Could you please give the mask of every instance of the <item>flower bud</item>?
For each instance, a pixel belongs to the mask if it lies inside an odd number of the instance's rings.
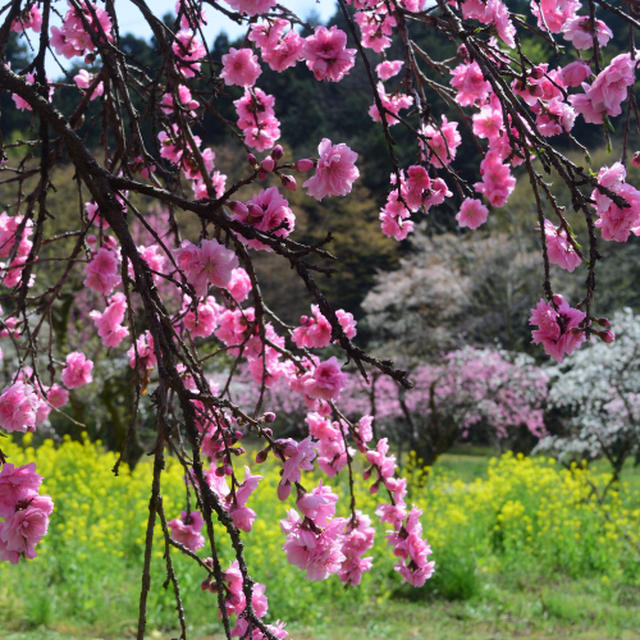
[[[272,157],[274,161],[276,161],[283,157],[284,151],[283,152],[283,147],[279,144],[277,144],[273,149],[271,153],[271,157]]]
[[[598,334],[602,341],[608,344],[609,344],[615,341],[615,334],[610,330],[608,329],[603,331],[598,333]]]
[[[256,463],[260,464],[266,461],[268,456],[269,451],[269,447],[259,451],[256,455]]]
[[[232,213],[242,218],[246,217],[250,213],[248,208],[244,203],[235,200],[231,200],[226,203]]]
[[[259,167],[256,156],[252,153],[247,154],[247,161],[250,166],[255,170],[258,170]]]
[[[633,156],[632,161],[632,162],[634,166],[640,166],[640,151],[636,151]]]
[[[266,423],[272,423],[274,422],[276,418],[276,414],[274,412],[268,411],[270,412],[265,412],[263,416],[262,415],[262,420]]]
[[[288,190],[292,191],[296,191],[297,187],[297,183],[294,177],[290,175],[286,174],[281,174],[280,177],[283,187]]]
[[[264,172],[269,173],[274,169],[275,163],[274,159],[272,156],[268,156],[262,160],[261,167]]]
[[[312,159],[305,158],[298,160],[295,164],[295,169],[301,172],[305,173],[309,171],[314,167],[315,163]]]

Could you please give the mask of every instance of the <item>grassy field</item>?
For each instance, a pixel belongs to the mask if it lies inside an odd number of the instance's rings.
[[[381,529],[373,551],[374,569],[359,589],[345,590],[336,578],[310,584],[296,568],[288,565],[280,548],[284,539],[275,522],[292,506],[272,500],[278,468],[263,465],[264,479],[249,503],[260,514],[247,543],[249,564],[256,579],[267,586],[271,615],[286,620],[290,636],[303,640],[401,639],[470,640],[509,638],[564,638],[587,639],[640,638],[640,472],[630,467],[619,487],[609,495],[604,511],[591,500],[589,482],[602,487],[606,480],[605,468],[564,470],[549,459],[496,458],[460,452],[443,457],[429,474],[413,462],[411,500],[424,510],[423,524],[437,563],[437,574],[421,589],[412,589],[399,581]],[[112,457],[94,446],[68,442],[56,449],[49,443],[34,451],[9,450],[12,462],[34,458],[56,505],[50,531],[33,562],[0,566],[0,638],[10,640],[108,640],[134,637],[141,556],[149,476],[148,462],[138,466],[134,473],[111,476]],[[214,596],[200,589],[201,571],[176,554],[175,559],[193,640],[220,639]],[[154,551],[154,587],[149,601],[149,638],[168,639],[176,636],[172,595],[158,586],[163,580],[162,551]],[[162,492],[170,518],[183,507],[179,467],[170,463]],[[362,509],[372,512],[377,499],[360,480],[355,487]]]

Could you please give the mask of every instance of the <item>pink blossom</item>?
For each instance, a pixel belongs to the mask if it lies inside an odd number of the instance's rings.
[[[507,201],[516,184],[516,179],[510,172],[509,167],[501,162],[501,159],[498,153],[490,151],[485,156],[481,163],[481,174],[483,177],[483,182],[477,182],[474,186],[477,192],[484,194],[492,205],[496,207],[502,207]]]
[[[226,0],[227,3],[234,9],[252,16],[268,12],[272,8],[276,5],[276,0]]]
[[[17,109],[21,111],[32,111],[32,107],[27,101],[17,94],[13,92],[12,98]],[[35,81],[35,74],[31,72],[25,73],[25,77],[29,84],[33,84]]]
[[[398,535],[393,534],[388,537],[388,541],[394,548],[394,554],[405,560],[393,566],[407,582],[415,587],[421,587],[424,583],[433,573],[435,569],[435,562],[427,560],[432,552],[431,548],[422,537],[422,528],[419,518],[423,512],[415,507],[408,513],[406,525],[400,529]]]
[[[123,339],[129,335],[129,329],[121,324],[124,318],[126,307],[126,298],[124,294],[119,292],[110,299],[107,307],[102,313],[96,310],[92,310],[89,315],[97,327],[99,336],[106,347],[117,347],[121,343]]]
[[[560,74],[562,82],[566,87],[577,87],[589,77],[591,70],[589,66],[580,59],[569,64],[560,70]]]
[[[502,111],[499,104],[495,104],[492,102],[483,106],[478,112],[473,115],[473,133],[479,137],[488,139],[490,143],[494,141],[498,138],[504,127],[504,121]]]
[[[74,81],[79,88],[88,89],[93,82],[94,76],[85,69],[80,69],[78,73],[73,77]],[[104,91],[104,85],[102,81],[97,83],[89,99],[92,101],[103,95]]]
[[[550,262],[559,266],[567,271],[571,272],[581,263],[581,259],[568,239],[566,231],[560,227],[555,227],[551,221],[544,219],[544,230],[547,247],[547,254]]]
[[[335,514],[335,507],[338,500],[338,495],[329,488],[322,485],[320,480],[320,484],[311,491],[303,494],[299,497],[296,504],[304,516],[313,522],[315,526],[323,528],[327,526],[328,522]]]
[[[473,62],[460,64],[452,70],[451,86],[457,90],[456,101],[462,106],[467,106],[478,105],[484,103],[488,97],[491,91],[491,87],[490,82],[486,81],[477,62]]]
[[[36,464],[32,462],[28,464],[16,468],[12,463],[5,463],[0,472],[0,516],[5,518],[14,513],[19,502],[23,501],[36,494],[42,481],[42,476],[36,473]]]
[[[276,18],[270,23],[255,23],[250,30],[249,39],[260,47],[263,60],[275,71],[280,72],[296,64],[302,57],[305,41],[291,26],[290,22],[281,18]],[[285,35],[286,27],[290,28]]]
[[[302,53],[308,67],[313,73],[317,80],[328,80],[334,82],[339,82],[353,66],[355,61],[355,49],[346,49],[347,35],[335,25],[328,29],[321,25],[315,28],[314,34],[306,38],[304,48]]]
[[[269,187],[268,189],[262,190],[251,198],[245,205],[235,201],[231,207],[234,218],[263,232],[276,237],[284,238],[289,236],[295,228],[295,216],[289,206],[289,202],[282,196],[277,187]],[[254,239],[245,239],[246,244],[253,249],[272,250],[266,244]]]
[[[224,246],[214,239],[203,239],[199,247],[187,240],[183,241],[182,247],[175,252],[176,260],[180,268],[184,273],[188,281],[193,287],[196,295],[200,297],[206,295],[210,284],[223,288],[228,284],[233,269],[238,266],[238,261],[234,252]]]
[[[296,327],[291,335],[294,342],[299,348],[306,347],[312,348],[316,347],[320,348],[329,345],[331,338],[332,329],[330,323],[320,311],[318,305],[312,305],[312,317],[304,315],[300,317],[300,326]]]
[[[409,108],[413,103],[413,97],[407,94],[399,92],[395,92],[391,94],[386,93],[383,83],[379,82],[376,87],[379,98],[384,110],[384,115],[386,123],[390,126],[397,124],[399,121],[397,116],[401,110]],[[381,122],[381,119],[377,103],[375,101],[370,107],[368,113],[374,122]]]
[[[85,2],[81,10],[70,8],[65,15],[60,28],[52,25],[50,42],[57,54],[70,59],[77,56],[83,56],[96,50],[93,38],[99,41],[104,41],[104,33],[109,41],[113,40],[111,20],[107,11],[90,2]],[[93,16],[97,17],[97,24]]]
[[[570,307],[561,295],[557,294],[553,298],[553,305],[541,299],[535,308],[531,310],[532,314],[529,321],[530,324],[539,327],[532,331],[533,344],[542,344],[545,352],[560,363],[565,355],[569,354],[585,341],[584,329],[579,328],[587,314],[577,309]]]
[[[372,568],[372,557],[364,558],[360,557],[373,546],[375,531],[369,517],[358,510],[355,514],[355,520],[350,520],[346,525],[343,533],[342,552],[345,557],[339,572],[340,580],[346,584],[360,585],[362,574]]]
[[[42,24],[42,15],[38,6],[34,4],[20,14],[19,18],[12,23],[11,30],[18,33],[23,32],[27,27],[37,33],[41,30]]]
[[[625,242],[632,232],[636,235],[640,235],[640,192],[631,185],[625,182],[626,171],[622,163],[616,162],[610,167],[602,167],[598,174],[598,184],[607,189],[626,202],[628,206],[621,207],[612,199],[598,189],[594,189],[590,197],[595,203],[596,213],[600,216],[595,225],[601,229],[603,239],[612,241]]]
[[[576,49],[587,50],[593,47],[593,32],[590,18],[587,16],[577,16],[568,20],[564,25],[562,30],[564,38],[570,41]],[[595,19],[595,31],[597,40],[600,47],[605,47],[613,35],[612,30],[601,20]]]
[[[423,144],[426,148],[426,153],[432,165],[437,168],[440,168],[451,163],[455,158],[457,148],[461,143],[461,137],[458,131],[458,122],[449,122],[445,115],[442,115],[442,124],[438,127],[427,125],[421,129],[421,133],[428,140]]]
[[[36,557],[35,547],[48,531],[49,516],[53,509],[53,503],[49,495],[34,495],[25,499],[16,505],[16,510],[10,515],[5,520],[0,526],[0,559],[9,561],[15,565],[21,557],[32,558]]]
[[[134,349],[133,345],[128,349],[127,353],[130,368],[136,369],[142,373],[147,372],[153,369],[157,363],[157,360],[154,349],[154,341],[151,334],[148,330],[137,338]]]
[[[462,13],[464,18],[473,18],[478,20],[484,24],[493,24],[500,38],[510,47],[515,47],[515,42],[514,37],[515,33],[515,29],[510,19],[509,11],[501,0],[464,0],[461,4]]]
[[[89,263],[85,266],[85,272],[86,276],[83,284],[96,292],[108,296],[121,279],[118,269],[118,257],[116,253],[102,246],[97,252]]]
[[[78,388],[85,385],[90,384],[93,380],[91,373],[95,364],[81,352],[76,351],[67,355],[65,368],[62,370],[61,379],[64,385],[69,389]]]
[[[199,102],[193,98],[190,89],[185,85],[179,84],[176,92],[178,100],[177,101],[178,105],[192,117],[196,115],[195,111],[199,106]],[[173,113],[175,109],[176,103],[173,93],[167,91],[162,98],[160,105],[163,112],[168,115]]]
[[[337,358],[334,356],[328,360],[320,363],[314,368],[313,377],[308,380],[305,389],[306,393],[312,398],[320,398],[328,401],[333,399],[338,395],[345,384],[345,380],[346,376],[341,371]]]
[[[197,303],[197,313],[192,310],[187,311],[183,319],[184,326],[191,334],[193,338],[199,337],[203,338],[207,338],[215,331],[219,324],[219,317],[223,308],[219,306],[212,296],[208,296],[204,301]]]
[[[574,17],[575,13],[580,5],[579,0],[531,0],[531,12],[537,19],[537,23],[539,28],[555,33],[562,31],[564,26],[567,21]]]
[[[360,175],[359,171],[355,164],[358,155],[345,144],[341,143],[334,145],[328,138],[323,138],[318,147],[319,158],[317,162],[315,174],[302,185],[312,197],[319,201],[328,195],[343,196],[351,192],[353,183]]]
[[[50,405],[55,408],[60,408],[67,403],[69,398],[69,394],[68,390],[61,386],[56,383],[53,383],[47,392],[46,398]]]
[[[635,82],[635,69],[637,61],[632,59],[629,53],[623,53],[613,58],[610,64],[600,72],[591,86],[583,83],[584,93],[571,95],[569,99],[575,110],[581,114],[586,122],[598,124],[603,122],[603,116],[619,116],[622,111],[621,105],[627,95],[627,89]]]
[[[37,423],[36,411],[38,404],[38,399],[36,394],[31,386],[19,380],[3,390],[0,396],[0,426],[9,432],[18,431],[24,432],[28,430],[33,431]]]
[[[175,39],[172,45],[172,51],[179,60],[178,64],[180,72],[185,78],[190,78],[194,77],[201,67],[200,60],[206,56],[207,51],[204,45],[191,30],[181,30],[176,34]]]
[[[180,517],[169,522],[168,525],[171,530],[171,535],[174,539],[193,551],[196,551],[204,546],[205,540],[201,533],[204,521],[199,511],[193,511],[188,514],[182,510]]]
[[[230,280],[227,286],[227,289],[234,300],[239,303],[247,299],[248,295],[251,290],[252,286],[250,277],[244,269],[240,267],[233,269]]]
[[[388,438],[382,438],[377,442],[376,449],[367,451],[366,456],[367,461],[374,467],[376,468],[380,478],[384,479],[390,477],[395,473],[396,467],[395,463],[396,459],[393,454],[387,455],[389,451]]]
[[[398,74],[404,63],[402,60],[385,60],[377,65],[375,68],[376,73],[380,80],[385,81]]]
[[[228,53],[222,56],[223,71],[219,74],[224,80],[226,85],[236,85],[245,87],[249,87],[254,85],[261,72],[260,66],[256,57],[252,50],[248,48],[236,49],[232,46]]]
[[[379,218],[381,222],[381,227],[384,234],[399,241],[403,240],[414,230],[414,223],[409,219],[411,213],[398,197],[397,189],[389,193],[385,207],[380,211]]]
[[[306,577],[310,580],[324,580],[330,575],[338,572],[346,558],[342,552],[342,532],[345,522],[344,518],[335,518],[330,521],[325,529],[318,534],[307,528],[295,510],[289,510],[287,519],[280,520],[281,527],[287,538],[283,545],[288,561],[306,572]]]
[[[456,217],[456,219],[461,227],[468,227],[472,229],[475,229],[484,224],[488,217],[488,208],[478,199],[465,198]]]
[[[260,88],[255,88],[250,92],[247,88],[243,97],[233,102],[238,114],[238,127],[243,131],[245,142],[250,146],[260,151],[264,150],[273,146],[280,136],[279,122],[276,117],[273,109],[275,101],[274,97],[264,93]]]
[[[353,314],[342,309],[337,309],[335,313],[338,320],[345,335],[349,339],[353,339],[356,335],[357,332],[356,327],[357,323],[354,318]]]
[[[354,18],[360,28],[362,36],[361,41],[363,46],[369,48],[378,53],[389,47],[391,43],[391,36],[394,28],[397,24],[395,17],[391,14],[358,11],[354,14]]]
[[[283,465],[283,470],[281,480],[278,489],[278,496],[280,500],[284,500],[289,494],[291,483],[299,482],[301,478],[301,470],[313,470],[313,461],[316,456],[316,445],[310,437],[308,437],[298,443],[291,439],[281,440],[277,441],[281,448],[284,447],[284,454],[287,458]]]
[[[251,531],[253,523],[256,517],[256,513],[251,509],[246,506],[246,502],[258,485],[263,476],[251,474],[249,467],[245,466],[245,478],[235,491],[235,496],[230,492],[227,496],[227,500],[231,501],[230,512],[236,526],[243,531]]]

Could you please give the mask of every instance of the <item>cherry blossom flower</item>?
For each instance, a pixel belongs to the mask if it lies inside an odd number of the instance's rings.
[[[200,511],[193,511],[188,514],[184,511],[181,511],[180,517],[168,522],[172,537],[190,550],[195,551],[203,547],[205,543],[205,540],[201,533],[204,522]]]
[[[360,175],[355,163],[359,156],[344,143],[334,144],[327,138],[323,138],[318,147],[319,158],[316,165],[316,173],[304,183],[303,187],[307,189],[308,194],[320,201],[327,195],[343,196],[351,192],[353,183]]]
[[[480,200],[476,199],[466,198],[462,203],[456,219],[461,227],[468,227],[472,229],[475,229],[484,224],[488,217],[488,209]]]
[[[223,69],[220,75],[224,80],[226,85],[236,85],[246,87],[253,86],[260,75],[261,71],[257,58],[251,49],[246,48],[238,49],[231,47],[228,53],[222,56]]]
[[[535,308],[531,310],[530,324],[539,327],[532,331],[533,343],[542,345],[546,353],[559,362],[584,342],[585,338],[584,329],[579,328],[587,314],[570,306],[561,295],[557,294],[553,298],[553,305],[541,299]]]
[[[334,25],[329,29],[321,25],[316,27],[314,33],[306,38],[304,48],[302,53],[308,67],[313,73],[317,80],[328,80],[334,82],[339,82],[355,64],[355,50],[346,48],[347,38],[346,33]]]
[[[567,271],[571,272],[581,263],[581,259],[568,239],[566,231],[560,227],[556,228],[551,221],[544,219],[544,232],[547,245],[547,254],[550,262],[559,266]]]
[[[65,368],[62,370],[61,379],[64,385],[69,389],[78,388],[91,383],[93,380],[91,373],[95,364],[81,352],[76,351],[67,355]]]
[[[200,297],[206,295],[210,284],[219,287],[226,287],[231,277],[232,270],[238,266],[238,261],[234,252],[224,246],[214,239],[203,239],[199,247],[187,240],[183,241],[182,247],[175,252],[176,259],[179,266],[185,274],[188,281],[193,287],[196,295]]]

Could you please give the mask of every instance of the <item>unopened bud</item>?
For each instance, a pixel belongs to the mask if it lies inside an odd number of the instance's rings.
[[[268,456],[269,451],[269,447],[259,451],[256,455],[256,463],[260,464],[266,461]]]
[[[255,170],[258,170],[259,167],[256,156],[252,153],[247,154],[247,161],[250,166]]]
[[[468,50],[466,46],[467,45],[461,44],[458,49],[457,53],[458,57],[464,60],[468,60],[469,58]]]
[[[262,420],[266,423],[272,423],[274,422],[276,418],[276,414],[274,412],[268,411],[270,412],[265,412],[263,416],[262,415]]]
[[[271,157],[272,157],[274,161],[276,161],[283,157],[284,153],[283,147],[279,144],[277,144],[273,149],[271,153]]]
[[[265,171],[261,170],[258,172],[258,176],[257,176],[259,180],[263,180],[267,177],[267,173]]]
[[[286,174],[281,174],[280,177],[283,187],[288,190],[293,191],[297,191],[297,183],[294,177],[290,175]]]
[[[295,169],[301,172],[305,173],[309,171],[314,167],[315,163],[312,159],[305,158],[298,160],[295,164]]]
[[[606,328],[610,327],[610,322],[607,318],[603,317],[595,320],[596,323]]]
[[[640,151],[636,151],[633,156],[632,162],[634,166],[640,166]]]
[[[533,69],[531,74],[532,78],[539,80],[540,79],[544,76],[544,70],[539,66],[538,66],[534,68]]]
[[[249,210],[247,206],[243,203],[235,200],[227,201],[227,204],[232,213],[241,218],[245,218],[249,214]]]
[[[607,329],[607,330],[597,333],[602,340],[604,342],[608,344],[613,343],[615,340],[615,335],[611,330]]]
[[[268,156],[262,160],[261,167],[264,172],[269,173],[273,170],[275,165],[275,161],[273,157],[272,156]]]

